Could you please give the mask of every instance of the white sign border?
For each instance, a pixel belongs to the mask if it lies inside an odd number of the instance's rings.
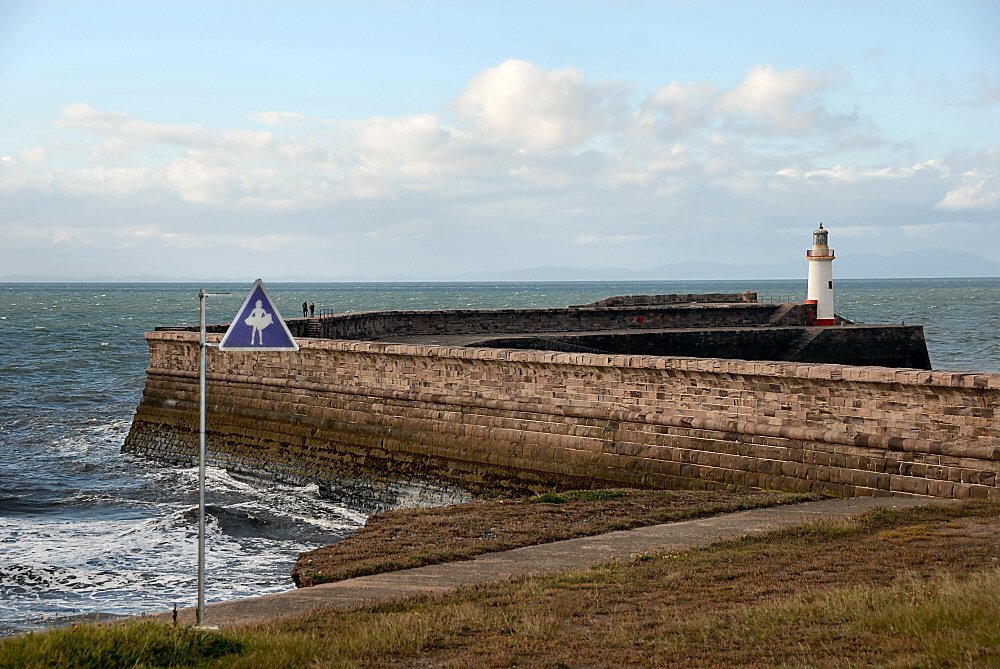
[[[238,310],[218,347],[222,351],[236,352],[241,351],[278,351],[295,352],[299,350],[299,345],[289,330],[277,307],[260,278],[258,278],[249,291],[247,296]],[[275,317],[293,346],[271,347],[260,346],[250,347],[227,346],[226,342],[238,324],[238,320],[250,302],[258,286],[272,309]]]

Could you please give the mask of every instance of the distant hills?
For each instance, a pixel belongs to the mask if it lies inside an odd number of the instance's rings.
[[[769,264],[733,264],[691,261],[661,265],[643,270],[615,267],[590,268],[545,266],[499,271],[481,271],[461,274],[419,275],[401,273],[390,275],[347,275],[323,277],[296,275],[272,276],[270,282],[349,281],[599,281],[806,279],[806,260]],[[836,259],[833,273],[838,279],[900,278],[1000,277],[1000,264],[973,253],[953,250],[924,250],[888,255],[855,253]],[[0,282],[152,282],[178,281],[177,277],[137,276],[46,277],[23,275],[0,276]],[[242,279],[194,277],[186,278],[182,282],[228,282]]]
[[[835,273],[845,278],[913,278],[932,277],[936,278],[959,277],[1000,277],[1000,263],[989,260],[974,253],[948,250],[921,250],[887,256],[861,253],[853,254],[835,261]]]
[[[733,264],[689,261],[662,265],[644,270],[636,270],[618,267],[606,267],[594,269],[566,267],[536,267],[510,271],[466,273],[453,278],[466,281],[598,281],[631,280],[713,280],[740,279],[797,279],[807,277],[806,260],[776,264]],[[937,278],[960,277],[1000,277],[1000,264],[969,252],[945,251],[915,251],[886,256],[874,254],[858,253],[835,260],[834,275],[841,279],[859,278]]]

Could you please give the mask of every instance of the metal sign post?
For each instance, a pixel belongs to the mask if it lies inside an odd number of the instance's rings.
[[[257,279],[219,344],[208,344],[206,332],[206,297],[231,294],[227,292],[207,292],[202,288],[199,293],[200,303],[200,409],[198,559],[198,585],[196,619],[196,628],[209,628],[204,624],[205,536],[206,398],[206,386],[207,348],[212,345],[222,351],[298,351],[299,347],[266,290],[261,280]]]
[[[199,293],[200,311],[200,334],[199,345],[200,359],[199,382],[200,413],[199,446],[199,506],[198,529],[198,556],[196,626],[204,627],[204,588],[205,566],[205,485],[206,463],[206,387],[207,349],[208,345],[206,333],[206,298],[210,296],[230,295],[228,292],[211,292],[201,289]]]

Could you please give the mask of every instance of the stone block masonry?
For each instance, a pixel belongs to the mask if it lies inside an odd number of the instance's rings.
[[[1000,498],[997,476],[1000,466],[1000,375],[851,366],[632,355],[616,355],[302,339],[300,353],[209,353],[208,445],[212,462],[278,476],[332,481],[342,477],[429,478],[477,489],[523,491],[562,486],[613,486],[711,488],[742,486],[831,493],[844,496],[902,494],[955,498]],[[160,331],[147,334],[151,357],[145,390],[123,450],[178,462],[192,462],[197,452],[197,332]]]
[[[921,326],[850,326],[831,328],[809,327],[815,316],[815,305],[756,304],[756,294],[749,292],[738,294],[633,296],[612,297],[595,304],[564,308],[391,311],[336,314],[319,318],[288,319],[287,324],[294,337],[476,347],[513,348],[606,354],[683,356],[800,362],[858,364],[931,369]],[[161,331],[196,331],[194,326],[156,328]],[[209,325],[208,332],[224,333],[229,324]]]

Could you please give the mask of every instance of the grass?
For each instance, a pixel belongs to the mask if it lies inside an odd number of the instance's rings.
[[[50,632],[0,642],[0,667],[127,667],[144,666],[211,667],[570,667],[660,666],[695,667],[1000,667],[1000,503],[976,503],[957,506],[872,513],[845,522],[812,524],[684,552],[625,556],[588,570],[464,589],[446,596],[418,598],[383,606],[317,613],[299,619],[210,636],[140,623],[100,631],[102,635],[118,634],[119,655],[93,656],[109,643],[96,641],[92,627]],[[164,655],[160,639],[181,639],[184,653]],[[163,657],[174,657],[173,664],[161,664]]]
[[[308,586],[360,576],[471,558],[481,554],[619,530],[817,498],[807,495],[773,492],[720,491],[582,490],[543,494],[522,499],[481,501],[441,508],[396,510],[373,515],[361,530],[339,543],[301,554],[293,570],[293,577],[299,586]]]
[[[0,666],[10,669],[34,667],[61,667],[77,669],[102,669],[106,667],[175,667],[200,666],[215,659],[242,652],[245,644],[234,635],[211,631],[202,631],[181,627],[176,628],[148,622],[137,622],[118,626],[83,626],[32,634],[7,640],[0,645]]]
[[[599,490],[581,490],[569,491],[562,493],[548,492],[532,497],[527,497],[524,501],[528,503],[540,503],[561,504],[573,501],[591,502],[596,501],[603,501],[623,498],[639,491],[634,491],[607,489],[601,489]]]
[[[845,587],[822,593],[801,593],[780,600],[751,605],[724,616],[702,615],[677,623],[664,641],[672,651],[690,655],[695,666],[716,662],[744,666],[766,666],[777,665],[843,667],[858,666],[941,667],[976,667],[997,666],[1000,661],[1000,628],[997,624],[1000,607],[1000,571],[995,569],[958,577],[948,573],[924,577],[909,572],[898,576],[888,585]],[[705,653],[701,647],[711,645],[711,653]]]

